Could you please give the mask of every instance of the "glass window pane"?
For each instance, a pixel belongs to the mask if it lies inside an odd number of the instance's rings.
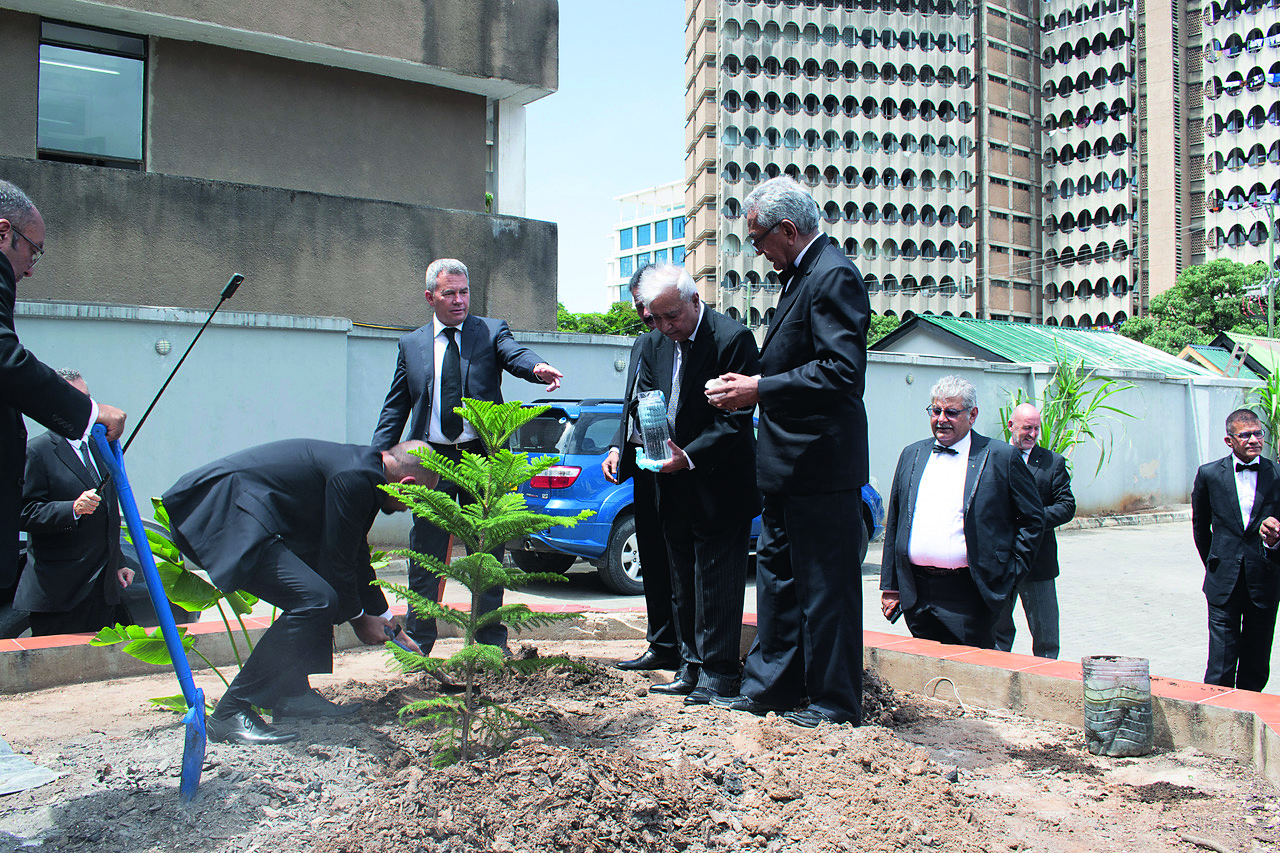
[[[634,258],[629,255],[620,258],[619,265],[619,272],[621,277],[629,278],[634,272]]]
[[[671,254],[672,263],[679,265],[683,265],[685,257],[685,249],[681,246],[672,247]]]
[[[654,243],[662,243],[668,240],[667,232],[668,230],[668,224],[666,220],[661,220],[654,223]]]
[[[671,219],[671,231],[673,239],[683,239],[685,235],[685,220],[682,216]]]
[[[651,245],[651,226],[648,224],[637,226],[637,240],[636,245],[640,247]]]
[[[619,248],[622,250],[630,249],[633,245],[633,230],[630,228],[624,228],[619,231]]]
[[[646,252],[647,253],[642,253],[636,256],[636,262],[638,266],[643,266],[652,262],[650,253]]]
[[[659,249],[654,252],[654,262],[658,264],[663,264],[667,263],[668,257],[668,249]]]
[[[144,62],[138,60],[43,44],[39,56],[37,147],[113,159],[142,160],[143,95]]]

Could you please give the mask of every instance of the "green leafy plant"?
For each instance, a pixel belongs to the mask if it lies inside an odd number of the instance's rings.
[[[1280,372],[1273,371],[1265,379],[1262,385],[1248,390],[1244,395],[1245,404],[1257,412],[1269,437],[1268,457],[1274,449],[1276,437],[1280,428]]]
[[[238,667],[244,665],[231,620],[234,616],[249,652],[253,650],[253,643],[243,620],[257,602],[257,598],[243,591],[224,593],[190,568],[171,537],[168,515],[160,498],[152,497],[153,515],[160,529],[146,528],[147,545],[150,549],[166,595],[171,603],[189,612],[200,612],[216,609],[223,622]],[[123,651],[138,660],[158,666],[173,666],[159,627],[148,633],[144,627],[117,625],[102,629],[89,643],[95,646],[108,646],[124,643]],[[193,652],[228,686],[230,680],[197,648],[183,626],[177,626],[184,650],[189,654]],[[184,697],[176,696],[151,698],[152,705],[181,712],[186,710]]]
[[[492,553],[506,542],[558,525],[570,527],[595,513],[584,511],[575,516],[554,516],[531,512],[517,488],[556,463],[556,457],[529,458],[527,454],[513,452],[507,447],[510,435],[548,407],[524,407],[517,401],[500,404],[466,398],[456,411],[472,424],[488,452],[487,457],[464,452],[458,463],[424,449],[416,453],[427,469],[458,485],[474,502],[464,506],[435,488],[414,484],[391,484],[383,487],[417,515],[446,530],[467,546],[468,556],[447,563],[413,551],[398,551],[436,574],[464,585],[472,593],[469,611],[433,603],[402,586],[380,581],[376,582],[406,601],[418,616],[446,621],[461,628],[464,646],[446,660],[410,652],[393,643],[386,644],[397,666],[404,672],[450,673],[462,679],[463,693],[411,702],[398,712],[407,725],[431,724],[441,729],[433,762],[439,767],[472,757],[478,747],[505,748],[522,728],[537,728],[530,720],[478,694],[478,678],[483,674],[527,674],[541,668],[572,664],[565,658],[508,659],[497,646],[478,643],[475,638],[479,628],[501,622],[516,630],[579,617],[575,614],[535,613],[523,604],[508,604],[488,613],[480,613],[480,595],[497,585],[515,589],[532,581],[562,582],[566,579],[556,573],[530,573],[507,567]]]
[[[1041,445],[1066,457],[1070,467],[1073,450],[1090,440],[1100,451],[1094,477],[1099,473],[1113,449],[1113,438],[1108,421],[1118,417],[1135,417],[1115,404],[1115,396],[1136,387],[1130,382],[1098,376],[1096,370],[1085,370],[1082,357],[1072,360],[1058,351],[1056,367],[1040,401],[1018,388],[998,411],[1005,441],[1010,439],[1009,421],[1016,406],[1030,402],[1040,410],[1042,422]]]

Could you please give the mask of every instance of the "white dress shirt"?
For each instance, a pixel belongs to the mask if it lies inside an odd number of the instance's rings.
[[[1257,483],[1257,470],[1235,470],[1235,464],[1259,464],[1256,458],[1253,463],[1246,463],[1233,453],[1231,457],[1237,493],[1242,520],[1242,528],[1247,528],[1250,520],[1256,495]]]
[[[908,560],[915,565],[951,569],[967,567],[968,560],[964,526],[964,492],[972,434],[968,433],[952,446],[956,454],[930,452],[919,482],[908,545]]]
[[[432,401],[427,438],[429,442],[441,444],[460,444],[477,439],[478,435],[469,422],[464,420],[461,433],[454,439],[444,438],[440,423],[441,375],[443,359],[448,345],[449,339],[444,330],[448,327],[437,318],[433,316],[434,342],[434,373],[432,393]],[[462,325],[454,326],[458,331],[456,338],[460,353],[462,342]]]

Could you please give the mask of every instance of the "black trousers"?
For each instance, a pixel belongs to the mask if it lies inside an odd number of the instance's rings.
[[[449,549],[450,533],[423,519],[415,516],[410,536],[410,547],[413,551],[435,557],[444,563]],[[430,570],[411,561],[409,566],[408,585],[413,592],[439,603],[443,578]],[[407,632],[421,648],[424,654],[429,654],[438,636],[436,620],[419,618],[411,609],[407,619]],[[462,451],[484,455],[483,442],[476,440],[459,445],[431,445],[433,450],[454,461],[460,460]],[[480,629],[476,637],[477,642],[502,647],[507,644],[507,628],[499,623]],[[504,593],[503,587],[493,587],[480,596],[480,613],[487,613],[502,605]],[[438,489],[456,499],[463,505],[470,503],[470,496],[460,490],[454,483],[441,479]],[[500,546],[492,552],[500,561],[503,557],[504,548]]]
[[[1208,605],[1209,651],[1204,683],[1260,692],[1268,682],[1272,643],[1277,615],[1276,605],[1266,608],[1256,606],[1249,596],[1244,568],[1240,568],[1234,589],[1224,606]]]
[[[283,611],[263,635],[218,704],[214,714],[224,716],[252,705],[272,709],[278,699],[303,693],[309,689],[308,674],[332,671],[333,628],[339,605],[337,595],[330,585],[280,541],[275,541],[265,550],[258,566],[242,587],[246,591]]]
[[[771,708],[795,708],[807,704],[837,721],[861,724],[862,660],[862,592],[859,559],[862,531],[860,489],[808,495],[764,495],[761,535],[757,547],[757,636],[748,655],[742,686],[742,693]]]
[[[32,636],[43,636],[76,633],[97,632],[103,628],[118,624],[131,625],[133,621],[128,610],[122,603],[107,604],[103,587],[104,579],[100,576],[92,580],[92,588],[82,600],[64,612],[31,612],[29,618]],[[110,581],[114,583],[114,573]]]
[[[666,656],[677,656],[679,649],[673,612],[673,596],[671,571],[666,542],[658,512],[657,476],[655,472],[638,469],[632,475],[634,490],[633,504],[637,542],[641,564],[648,625],[647,636],[649,647],[656,653]],[[634,445],[628,444],[623,451],[634,453]]]
[[[917,597],[916,603],[903,614],[907,624],[914,637],[945,643],[991,649],[995,648],[994,628],[997,614],[990,609],[982,597],[967,568],[944,573],[932,573],[912,565]]]

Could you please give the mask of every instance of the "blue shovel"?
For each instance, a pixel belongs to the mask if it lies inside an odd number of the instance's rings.
[[[194,798],[199,784],[206,748],[205,704],[203,691],[195,686],[182,642],[154,560],[132,490],[124,471],[123,454],[117,441],[107,442],[105,427],[99,424],[92,427],[93,438],[115,482],[120,506],[128,527],[169,654],[174,666],[188,709],[183,718],[186,727],[184,752],[181,771],[180,794],[183,801],[189,802]]]

